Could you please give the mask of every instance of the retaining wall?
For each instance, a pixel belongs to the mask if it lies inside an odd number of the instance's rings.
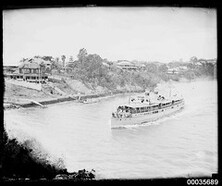
[[[40,91],[42,90],[42,88],[41,84],[34,83],[30,83],[25,81],[11,80],[6,80],[7,82],[12,84],[28,88]]]

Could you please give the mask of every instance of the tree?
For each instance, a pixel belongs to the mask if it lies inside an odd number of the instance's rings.
[[[166,64],[162,64],[164,65],[159,66],[159,69],[158,67],[159,72],[165,72],[163,73],[167,72],[168,68]]]
[[[73,62],[74,60],[73,61],[73,56],[71,56],[70,55],[69,62]]]
[[[52,61],[53,57],[51,56],[44,56],[41,58],[47,61]]]
[[[188,71],[185,73],[185,77],[189,80],[196,78],[195,77],[195,73],[192,71]]]
[[[87,78],[95,78],[100,77],[104,75],[104,69],[102,65],[102,59],[99,55],[95,54],[89,54],[82,63],[82,67],[85,71],[85,73],[87,76]]]
[[[147,63],[146,65],[146,69],[148,72],[157,73],[158,69],[157,65],[156,65],[152,63]]]
[[[56,63],[59,63],[59,57],[56,57],[55,60]]]
[[[83,62],[88,54],[87,55],[87,50],[85,48],[81,48],[83,49],[80,49],[79,54],[77,56],[79,62]]]
[[[190,58],[190,62],[193,62],[194,63],[198,61],[197,57],[195,56],[194,56]]]
[[[63,55],[62,54],[61,59],[63,63],[63,67],[65,67],[65,63],[66,57],[67,56]]]
[[[60,73],[60,70],[62,67],[60,63],[59,62],[59,57],[56,57],[54,61],[52,61],[51,69],[54,69],[59,71]]]

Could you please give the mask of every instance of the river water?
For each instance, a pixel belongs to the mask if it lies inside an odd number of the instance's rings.
[[[67,102],[49,105],[48,108],[42,109],[37,107],[13,110],[8,110],[4,112],[4,117],[6,129],[11,137],[15,137],[21,142],[28,139],[35,139],[40,145],[42,149],[34,149],[39,152],[45,151],[49,154],[48,157],[52,162],[56,158],[62,158],[68,171],[76,171],[84,168],[88,170],[95,169],[97,178],[156,178],[186,176],[210,176],[218,171],[218,146],[217,141],[218,137],[217,106],[217,81],[199,81],[193,82],[174,83],[174,86],[182,93],[185,100],[185,108],[180,112],[174,115],[162,119],[156,122],[149,123],[138,126],[121,129],[111,129],[111,125],[110,121],[111,113],[119,105],[127,102],[130,95],[125,95],[107,98],[98,103],[88,104],[84,104],[72,102]]]

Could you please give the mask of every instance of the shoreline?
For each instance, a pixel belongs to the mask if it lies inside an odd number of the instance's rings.
[[[112,97],[120,95],[136,93],[141,93],[145,91],[143,90],[137,90],[135,91],[118,91],[109,93],[93,94],[84,95],[68,96],[61,97],[55,98],[51,98],[43,99],[37,102],[44,106],[48,106],[47,105],[59,103],[73,101],[78,101],[79,97],[83,98],[84,99],[100,99]],[[4,102],[4,110],[10,110],[12,109],[27,108],[40,106],[30,100],[29,102],[23,103],[9,102],[11,103]]]
[[[60,103],[64,102],[75,101],[79,103],[78,101],[80,97],[84,99],[102,99],[116,96],[120,95],[137,93],[141,93],[145,91],[146,90],[135,90],[131,91],[127,90],[117,90],[113,92],[102,93],[94,94],[74,95],[69,95],[61,97],[55,97],[38,99],[38,100],[23,98],[11,98],[11,101],[4,101],[4,110],[18,109],[21,108],[27,108],[41,106],[36,103],[38,103],[44,106],[46,106],[52,104]],[[178,82],[187,82],[206,81],[210,81],[213,79],[205,78],[200,78],[192,81],[190,81],[182,79]],[[13,99],[15,100],[17,101],[13,101]]]

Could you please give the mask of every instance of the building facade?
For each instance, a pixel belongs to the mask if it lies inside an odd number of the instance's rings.
[[[26,60],[20,64],[14,72],[10,73],[5,73],[5,77],[8,78],[16,80],[21,80],[30,82],[41,83],[39,82],[43,83],[48,79],[48,75],[45,70],[49,68],[46,62],[46,64],[45,64],[41,61],[37,60],[34,58],[35,59],[30,59]]]
[[[116,66],[121,69],[123,70],[136,71],[138,68],[135,64],[129,61],[125,60],[119,60],[118,62],[117,60]]]

